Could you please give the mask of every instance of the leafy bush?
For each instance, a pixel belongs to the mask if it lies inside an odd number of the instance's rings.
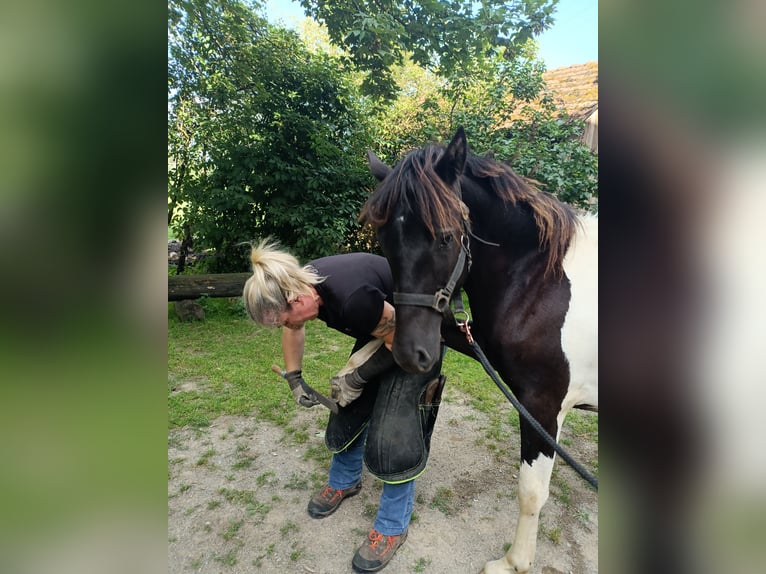
[[[525,55],[511,62],[500,59],[488,60],[474,75],[437,83],[425,73],[418,74],[412,67],[405,67],[400,76],[404,89],[398,100],[382,114],[378,123],[376,141],[382,159],[394,163],[408,151],[430,141],[446,141],[451,138],[458,125],[464,125],[473,152],[491,155],[496,159],[507,163],[519,174],[537,181],[544,190],[552,192],[562,200],[587,210],[594,210],[597,200],[597,175],[598,157],[580,141],[584,122],[570,120],[559,111],[546,91],[542,64],[536,61],[534,47],[530,47]]]
[[[361,100],[333,57],[308,51],[295,33],[271,26],[238,0],[187,1],[171,0],[169,83],[169,222],[178,236],[193,236],[195,248],[214,247],[217,255],[207,263],[210,272],[241,271],[247,269],[247,248],[242,243],[271,234],[306,259],[355,248],[356,215],[371,183],[363,158],[369,144],[367,126]]]

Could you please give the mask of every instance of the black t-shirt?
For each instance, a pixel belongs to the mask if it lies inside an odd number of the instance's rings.
[[[325,280],[314,287],[324,303],[319,308],[318,317],[330,327],[358,339],[371,339],[370,334],[379,323],[383,310],[383,301],[393,302],[393,281],[387,260],[380,256],[364,253],[351,253],[320,258],[309,262]]]

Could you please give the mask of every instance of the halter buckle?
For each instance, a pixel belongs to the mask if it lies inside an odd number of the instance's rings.
[[[445,289],[441,288],[435,293],[432,308],[438,312],[443,313],[445,308],[448,306],[451,298],[451,293]]]

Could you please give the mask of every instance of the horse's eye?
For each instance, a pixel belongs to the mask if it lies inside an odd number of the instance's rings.
[[[440,247],[444,247],[448,246],[451,242],[452,240],[452,236],[448,234],[447,235],[443,235],[441,239]]]

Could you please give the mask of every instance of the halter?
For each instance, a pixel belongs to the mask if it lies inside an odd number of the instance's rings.
[[[423,306],[434,310],[446,316],[449,312],[449,305],[451,300],[460,301],[460,290],[455,291],[455,287],[466,266],[470,269],[471,264],[470,241],[466,234],[461,234],[461,249],[457,261],[446,286],[438,289],[433,295],[424,294],[393,292],[394,305],[402,305]],[[461,301],[457,312],[468,313],[463,310]]]

